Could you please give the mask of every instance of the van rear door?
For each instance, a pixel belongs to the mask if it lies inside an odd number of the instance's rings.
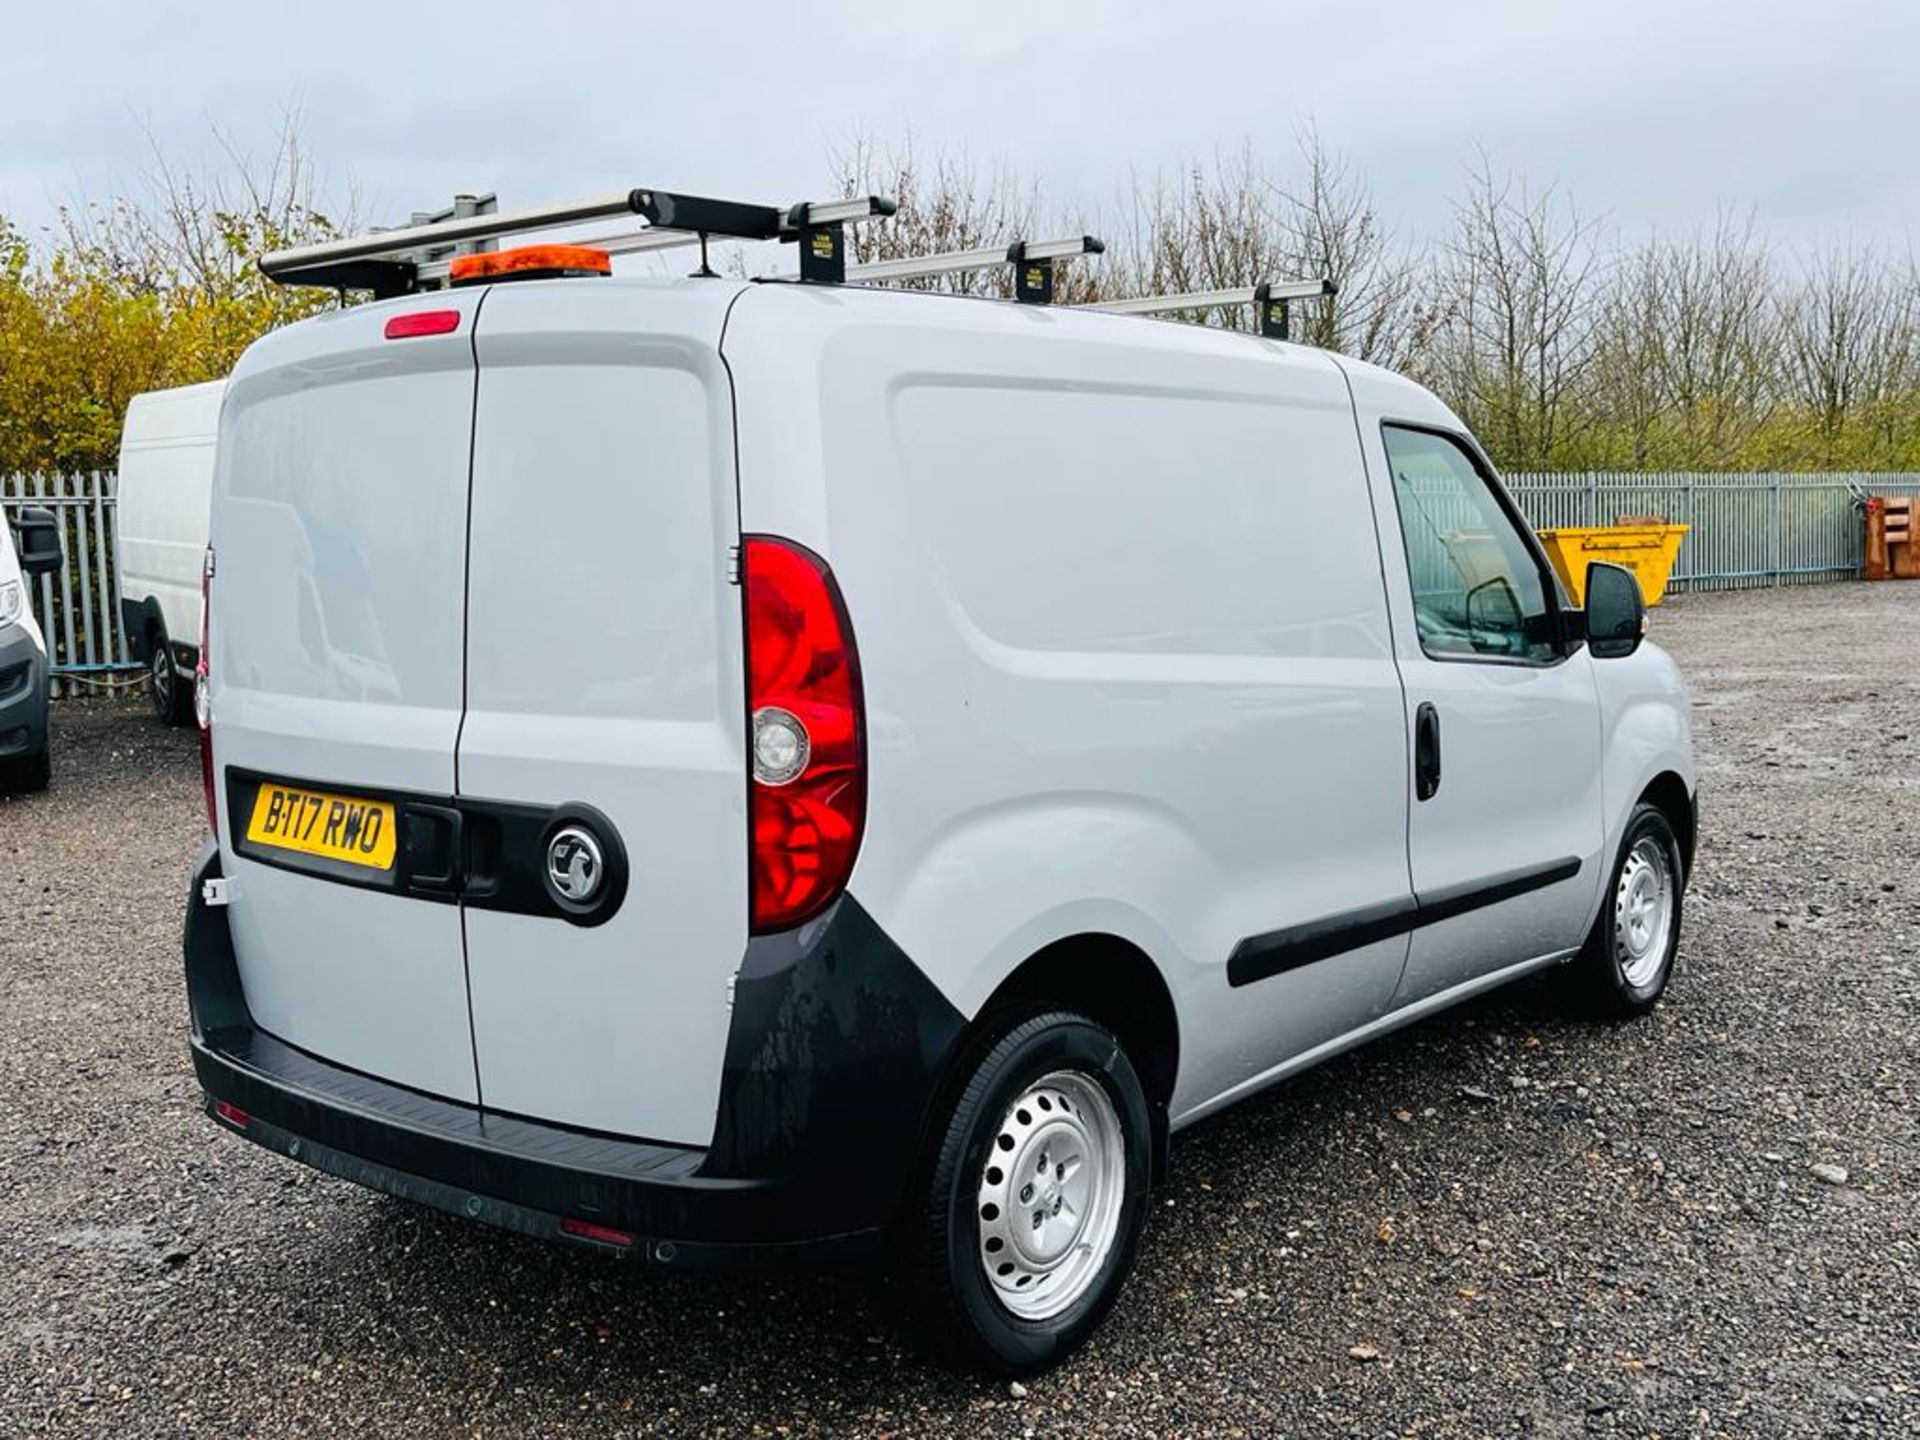
[[[461,711],[468,489],[475,383],[472,333],[478,293],[346,309],[272,334],[247,351],[231,379],[215,464],[210,662],[219,829],[236,961],[256,1024],[283,1040],[337,1063],[434,1094],[471,1102],[477,1098],[458,906],[396,892],[391,795],[451,797]],[[427,309],[442,315],[427,333],[387,339],[388,320]],[[294,802],[304,807],[298,832],[284,823]],[[350,826],[355,853],[338,859]]]
[[[744,952],[749,921],[741,599],[727,571],[738,537],[731,387],[718,348],[735,285],[592,280],[507,284],[490,290],[476,337],[480,370],[474,440],[465,722],[459,743],[458,786],[470,857],[465,918],[474,1041],[483,1104],[489,1109],[658,1141],[705,1145],[712,1133],[728,1025],[729,989]],[[565,886],[592,897],[568,909]]]

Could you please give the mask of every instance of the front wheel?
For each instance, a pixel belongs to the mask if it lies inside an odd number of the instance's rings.
[[[1054,1364],[1082,1342],[1111,1308],[1130,1270],[1144,1221],[1150,1180],[1150,1119],[1143,1087],[1121,1044],[1110,1032],[1083,1016],[1055,1010],[1015,1023],[978,1057],[940,1135],[905,1245],[906,1284],[936,1339],[956,1341],[986,1367],[1007,1375],[1031,1374]]]
[[[1680,937],[1685,870],[1680,845],[1668,817],[1657,807],[1641,802],[1630,815],[1612,873],[1610,885],[1594,927],[1571,969],[1586,1007],[1604,1016],[1626,1018],[1649,1011],[1660,999],[1670,979]]]

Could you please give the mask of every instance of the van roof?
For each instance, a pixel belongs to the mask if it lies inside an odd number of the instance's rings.
[[[184,442],[213,441],[217,431],[220,407],[228,381],[221,379],[137,394],[129,401],[122,438],[122,451],[149,446]]]

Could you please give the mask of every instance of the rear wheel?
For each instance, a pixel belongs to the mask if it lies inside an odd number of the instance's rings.
[[[1055,1010],[1013,1024],[977,1058],[940,1135],[904,1245],[905,1280],[936,1343],[956,1343],[988,1368],[1009,1375],[1032,1374],[1061,1360],[1091,1333],[1115,1301],[1132,1264],[1145,1214],[1150,1174],[1149,1112],[1141,1084],[1122,1046],[1110,1032],[1082,1016]]]
[[[1671,823],[1660,808],[1643,802],[1632,811],[1612,872],[1610,885],[1594,927],[1573,965],[1574,978],[1587,1008],[1606,1016],[1628,1018],[1651,1009],[1660,1000],[1670,978],[1680,936],[1685,875],[1681,849]]]
[[[148,696],[154,715],[165,725],[180,725],[186,722],[191,705],[191,688],[182,683],[175,667],[171,648],[163,626],[155,625],[149,635]]]

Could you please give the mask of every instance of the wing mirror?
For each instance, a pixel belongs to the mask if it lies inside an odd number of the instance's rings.
[[[51,509],[35,506],[20,509],[15,527],[17,539],[16,549],[21,571],[27,575],[44,575],[57,569],[63,558],[58,520]]]
[[[1585,620],[1590,653],[1597,659],[1625,658],[1639,649],[1647,629],[1646,607],[1636,576],[1627,568],[1604,562],[1593,562],[1588,565],[1585,589]]]
[[[1520,642],[1523,626],[1523,614],[1519,599],[1510,581],[1504,576],[1496,575],[1478,584],[1468,591],[1465,604],[1470,642],[1476,651],[1484,653],[1512,653]]]

